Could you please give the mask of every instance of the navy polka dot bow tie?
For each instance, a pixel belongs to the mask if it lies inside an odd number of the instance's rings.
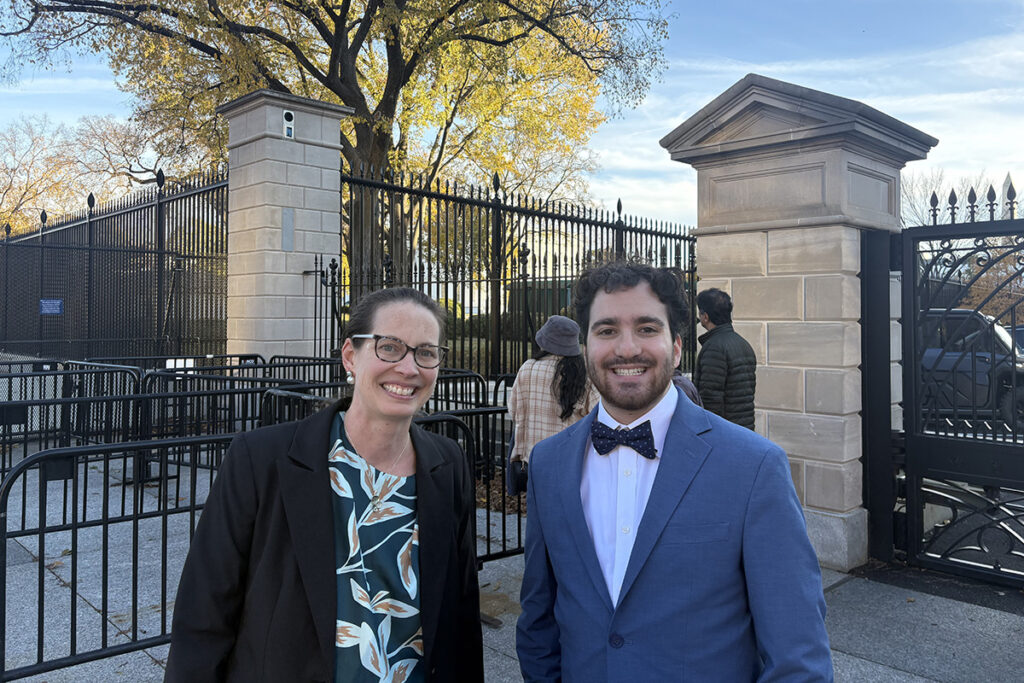
[[[614,429],[596,420],[591,425],[591,438],[595,449],[600,455],[605,455],[620,444],[631,448],[646,459],[655,459],[656,451],[651,425],[649,420],[631,429],[622,428]]]

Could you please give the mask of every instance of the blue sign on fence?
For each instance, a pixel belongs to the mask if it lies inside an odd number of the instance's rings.
[[[40,315],[62,315],[64,312],[64,299],[40,299],[39,303]]]

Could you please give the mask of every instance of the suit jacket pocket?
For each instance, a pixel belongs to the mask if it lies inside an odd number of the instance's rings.
[[[730,523],[726,522],[706,524],[692,523],[682,520],[668,523],[662,536],[662,540],[667,543],[705,543],[723,541],[729,538]]]

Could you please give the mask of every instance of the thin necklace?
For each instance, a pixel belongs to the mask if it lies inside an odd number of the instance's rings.
[[[387,469],[389,470],[393,470],[396,464],[400,461],[407,451],[411,442],[411,438],[410,438],[403,449]],[[379,510],[383,501],[380,497],[380,495],[375,493],[371,499],[372,508],[375,512]],[[379,470],[387,474],[391,472],[386,472]]]
[[[403,449],[391,464],[389,465],[388,470],[392,470],[405,454],[406,453],[411,442],[410,438]]]

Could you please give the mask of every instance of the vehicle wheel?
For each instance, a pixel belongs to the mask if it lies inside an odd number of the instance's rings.
[[[1020,430],[1024,430],[1024,387],[1017,387],[1015,391],[1007,390],[1001,400],[1000,405],[1000,417],[1013,429]]]

